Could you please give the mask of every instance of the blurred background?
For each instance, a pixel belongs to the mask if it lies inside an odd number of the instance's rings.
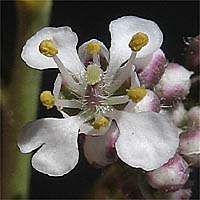
[[[109,49],[110,45],[110,36],[108,28],[110,22],[115,19],[122,16],[131,15],[141,17],[155,21],[159,26],[163,32],[164,36],[164,41],[162,47],[169,61],[173,61],[184,65],[184,50],[185,46],[184,41],[187,37],[193,37],[199,34],[199,1],[156,1],[152,2],[148,1],[116,1],[104,2],[86,1],[73,2],[63,1],[53,1],[51,12],[49,19],[49,26],[57,27],[66,25],[71,27],[73,31],[77,33],[79,40],[78,46],[88,40],[95,38],[101,40]],[[30,198],[43,199],[41,198],[50,199],[61,199],[59,198],[70,199],[83,198],[94,185],[97,178],[104,175],[104,169],[95,169],[90,166],[85,159],[81,151],[79,163],[72,172],[62,177],[56,178],[50,177],[38,172],[31,168],[29,194]],[[19,1],[16,6],[16,1],[1,1],[1,34],[2,38],[1,43],[2,47],[1,56],[2,69],[1,84],[6,91],[7,86],[15,90],[16,85],[14,83],[19,81],[24,78],[23,71],[14,77],[15,80],[13,84],[13,72],[17,68],[16,64],[20,58],[20,53],[25,41],[22,42],[20,47],[18,41],[20,37],[19,33],[21,34],[29,29],[29,25],[24,22],[23,29],[20,21],[28,16],[26,7],[23,7],[23,1]],[[41,75],[42,77],[39,92],[46,90],[52,90],[55,79],[57,75],[58,70],[44,70]],[[37,109],[37,114],[36,118],[53,117],[61,117],[55,108],[48,110],[39,103],[39,95],[35,97],[38,104]],[[193,169],[192,176],[194,182],[193,187],[192,199],[198,199],[199,172],[198,169]],[[2,182],[2,186],[8,184],[6,179],[13,179],[9,176]],[[8,125],[4,123],[6,119],[5,114],[2,115],[5,130]],[[23,121],[19,126],[19,131],[27,122]],[[9,163],[6,165],[2,165],[2,170],[7,170],[4,168],[9,168]],[[21,196],[16,193],[12,198],[20,198]],[[7,149],[12,148],[8,145],[1,147]],[[7,98],[2,94],[2,101]],[[19,173],[18,182],[22,181]],[[23,98],[18,103],[23,104]],[[14,175],[19,171],[13,171]],[[21,154],[18,156],[22,157],[25,155]],[[6,159],[4,155],[2,162]],[[13,98],[14,103],[17,99]],[[13,131],[12,134],[18,134]],[[31,164],[28,161],[26,165]],[[7,110],[5,106],[3,110]],[[29,98],[33,98],[31,95]],[[17,104],[14,106],[17,108]],[[10,88],[8,91],[11,92]]]

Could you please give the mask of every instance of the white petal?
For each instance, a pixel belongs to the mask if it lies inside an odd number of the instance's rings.
[[[124,109],[124,111],[128,112],[133,113],[134,107],[136,106],[136,102],[135,104],[132,100],[130,100]]]
[[[77,142],[79,123],[75,117],[73,117],[66,119],[61,119],[49,118],[37,120],[30,123],[23,128],[19,136],[18,145],[22,153],[28,153],[38,148],[39,148],[32,158],[32,164],[35,169],[43,173],[47,174],[51,176],[61,176],[67,173],[73,169],[77,165],[79,155]]]
[[[144,112],[133,114],[127,112],[119,111],[114,110],[109,116],[115,119],[120,130],[120,134],[118,139],[116,143],[116,147],[117,153],[121,160],[133,167],[141,168],[147,171],[153,170],[158,168],[168,161],[169,159],[173,157],[176,152],[179,142],[179,136],[174,125],[163,115],[157,113],[151,112]]]
[[[105,85],[105,90],[109,92],[109,93],[113,93],[118,89],[119,89],[122,84],[127,80],[129,80],[127,79],[131,77],[130,76],[132,68],[131,66],[126,67],[126,66],[123,67],[119,69],[119,70],[114,77],[113,81],[110,85],[109,84],[107,88]]]
[[[106,133],[102,136],[95,136],[97,137],[91,136],[86,136],[84,140],[84,144],[83,147],[85,156],[90,164],[94,165],[96,167],[103,167],[116,161],[117,159],[117,157],[115,149],[115,143],[119,135],[119,130],[116,125],[116,122],[113,121],[110,127]]]
[[[76,33],[72,32],[71,28],[66,26],[64,27],[56,28],[50,27],[46,27],[40,30],[27,41],[24,47],[21,55],[23,60],[27,63],[30,67],[38,69],[57,68],[56,64],[51,57],[47,57],[43,55],[39,52],[39,47],[40,43],[44,40],[52,40],[55,44],[58,50],[58,54],[57,55],[63,63],[65,67],[74,73],[80,73],[81,70],[83,70],[83,65],[80,60],[77,54],[76,47],[78,40]]]
[[[136,58],[141,58],[153,53],[154,52],[159,49],[161,45],[163,40],[163,36],[161,31],[157,24],[155,22],[137,17],[133,16],[125,16],[111,22],[109,28],[109,29],[111,33],[111,39],[110,58],[110,62],[109,67],[112,68],[117,68],[124,62],[129,58],[132,52],[128,45],[131,40],[133,35],[139,32],[142,32],[148,35],[149,40],[148,44],[139,51]]]
[[[109,58],[109,53],[105,45],[100,41],[95,39],[92,39],[84,43],[79,47],[78,52],[80,58],[82,62],[82,63],[86,63],[87,62],[91,59],[92,59],[92,55],[88,53],[87,47],[88,43],[93,42],[98,42],[100,46],[100,52],[99,52],[101,56],[105,57],[105,58],[108,62]]]
[[[116,68],[114,69],[109,67],[104,77],[105,87],[106,90],[110,93],[112,93],[118,89],[127,79],[131,77],[131,72],[135,70],[134,61],[135,63],[136,52],[132,52],[132,53],[127,63],[120,67],[121,68]]]

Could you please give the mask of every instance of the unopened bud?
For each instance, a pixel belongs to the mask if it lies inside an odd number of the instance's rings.
[[[200,57],[199,59],[200,51],[200,35],[197,36],[193,38],[190,38],[188,42],[188,46],[185,53],[185,65],[187,68],[192,70],[198,73],[199,73],[200,65]]]
[[[134,108],[134,112],[159,112],[160,110],[160,101],[156,94],[150,90],[146,90],[147,92],[148,93],[144,96],[142,100],[137,103]]]
[[[166,62],[167,62],[164,54],[162,50],[160,49],[159,49],[151,55],[144,59],[145,58],[140,58],[136,59],[135,64],[136,68],[136,72],[140,73],[139,74],[139,78],[142,84],[144,84],[146,88],[152,89],[159,81],[165,70],[166,66]]]
[[[179,189],[183,187],[184,183],[185,184],[189,177],[189,170],[188,165],[180,155],[176,154],[175,157],[169,160],[168,163],[164,164],[163,166],[157,169],[147,173],[147,180],[148,182],[153,188],[168,191],[174,191]]]
[[[185,121],[186,119],[186,115],[187,111],[185,109],[183,104],[181,103],[179,103],[176,107],[171,110],[170,111],[170,116],[172,120],[177,127],[181,127],[184,126]]]
[[[185,98],[189,92],[189,90],[191,85],[190,76],[194,73],[189,71],[182,66],[174,63],[169,63],[166,69],[159,82],[156,86],[155,91],[158,95],[161,99],[162,97],[163,102],[172,104],[175,101],[181,100],[185,99]]]
[[[186,132],[181,133],[180,138],[179,152],[190,165],[199,166],[200,166],[200,128],[190,128],[185,131]]]
[[[83,148],[85,156],[90,164],[97,168],[104,167],[116,161],[118,157],[117,156],[115,148],[115,144],[119,135],[119,130],[116,124],[117,123],[113,121],[107,132],[103,135],[99,137],[98,136],[96,137],[87,135],[84,137],[83,144]],[[95,152],[94,150],[95,148]]]
[[[200,106],[194,106],[196,107],[192,107],[187,114],[187,121],[188,125],[198,127],[200,127]]]
[[[179,190],[172,192],[156,191],[155,190],[154,195],[156,198],[157,199],[161,200],[162,199],[177,200],[189,200],[191,196],[191,189],[179,189]]]

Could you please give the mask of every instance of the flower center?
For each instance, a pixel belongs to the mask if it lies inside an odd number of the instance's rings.
[[[88,85],[85,93],[85,97],[87,104],[85,105],[93,110],[94,108],[95,110],[97,105],[98,107],[101,103],[102,97],[101,99],[102,92],[103,94],[102,88],[100,84],[95,84],[97,85],[92,86],[94,85]]]

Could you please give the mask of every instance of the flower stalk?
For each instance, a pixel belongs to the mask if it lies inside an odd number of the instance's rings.
[[[30,155],[21,155],[17,147],[17,138],[21,128],[28,122],[36,118],[38,97],[41,76],[41,72],[29,69],[21,60],[20,55],[21,49],[27,38],[31,36],[35,31],[48,24],[51,11],[52,3],[51,1],[27,1],[16,1],[17,21],[18,26],[17,28],[18,34],[15,51],[16,51],[16,56],[12,70],[10,82],[6,85],[2,87],[2,118],[3,122],[2,131],[2,199],[28,198],[28,194],[30,177]]]

